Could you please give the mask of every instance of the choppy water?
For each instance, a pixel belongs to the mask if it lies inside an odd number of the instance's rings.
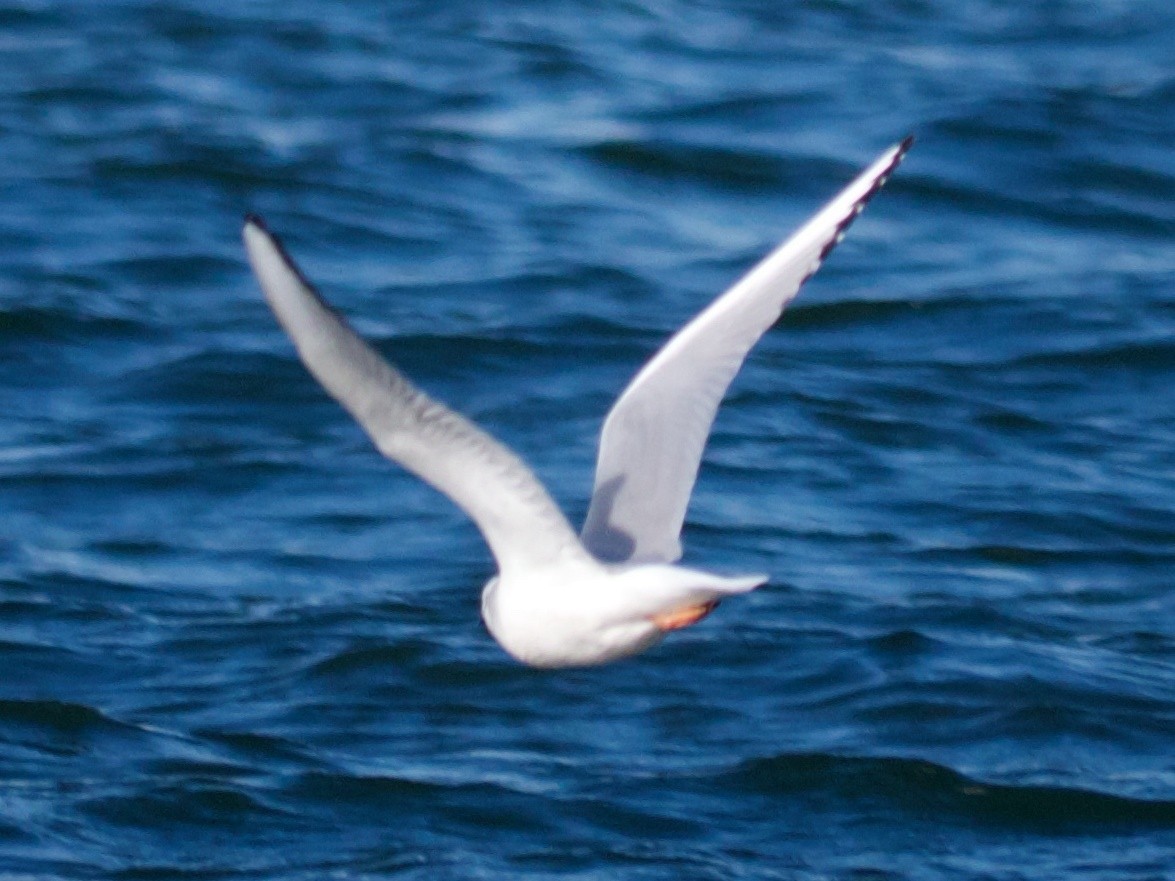
[[[1165,0],[1131,2],[479,3],[466,4],[126,2],[0,2],[0,875],[5,878],[1160,879],[1175,876],[1175,138],[1175,13]],[[478,592],[492,565],[476,532],[448,502],[382,460],[299,366],[245,270],[237,229],[244,210],[262,211],[337,304],[419,383],[517,447],[577,520],[586,508],[598,423],[618,389],[661,341],[887,145],[910,130],[920,137],[910,158],[746,366],[719,418],[686,529],[687,561],[730,571],[771,571],[771,584],[636,660],[605,669],[541,674],[509,662],[477,622]]]

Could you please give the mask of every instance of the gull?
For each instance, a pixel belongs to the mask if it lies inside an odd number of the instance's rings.
[[[768,575],[726,576],[678,565],[682,552],[680,535],[703,452],[719,403],[749,352],[845,234],[845,230],[897,167],[914,140],[910,136],[887,150],[793,234],[673,336],[637,373],[607,415],[601,432],[593,492],[585,523],[578,535],[532,471],[515,453],[459,414],[424,394],[353,331],[344,318],[326,303],[259,216],[247,215],[242,233],[248,257],[264,295],[308,370],[363,428],[381,453],[446,495],[475,522],[491,551],[499,570],[482,591],[481,613],[488,630],[508,654],[524,664],[546,668],[598,665],[633,655],[659,642],[667,633],[697,623],[724,598],[751,591],[768,580]]]

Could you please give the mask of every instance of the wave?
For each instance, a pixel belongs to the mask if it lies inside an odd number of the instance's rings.
[[[832,794],[849,800],[875,802],[886,808],[911,813],[941,815],[992,826],[1034,827],[1042,831],[1073,827],[1136,828],[1140,825],[1175,830],[1175,800],[1152,800],[1058,785],[992,783],[976,779],[945,766],[924,760],[900,757],[853,757],[819,753],[780,755],[748,760],[722,775],[720,783],[748,792],[778,796],[817,792]]]

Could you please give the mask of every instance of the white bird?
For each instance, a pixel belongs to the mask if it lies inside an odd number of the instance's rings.
[[[748,353],[843,236],[847,227],[893,172],[913,142],[907,138],[884,153],[804,225],[670,339],[636,375],[611,409],[602,428],[593,493],[586,521],[579,537],[537,478],[518,456],[465,418],[422,393],[366,343],[318,294],[258,216],[246,217],[243,236],[249,259],[265,296],[308,370],[369,434],[379,451],[448,496],[474,520],[491,549],[499,570],[482,592],[481,611],[487,628],[504,649],[519,661],[542,668],[601,664],[640,652],[661,640],[667,632],[697,623],[727,596],[748,592],[768,581],[765,575],[727,577],[676,565],[681,556],[680,533],[704,447],[720,401]]]

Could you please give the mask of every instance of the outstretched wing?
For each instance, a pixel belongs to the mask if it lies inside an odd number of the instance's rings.
[[[637,374],[608,414],[601,435],[593,495],[581,537],[585,546],[600,559],[611,561],[672,562],[681,557],[680,533],[705,444],[721,400],[749,351],[843,236],[846,229],[896,168],[914,140],[911,136],[888,150],[795,233],[676,334],[660,350]]]
[[[294,343],[304,364],[323,386],[360,424],[382,453],[448,496],[474,520],[490,547],[501,571],[539,568],[586,555],[570,525],[529,468],[516,455],[465,418],[427,397],[362,340],[307,282],[283,248],[258,217],[246,217],[243,235],[250,262],[272,309]]]

